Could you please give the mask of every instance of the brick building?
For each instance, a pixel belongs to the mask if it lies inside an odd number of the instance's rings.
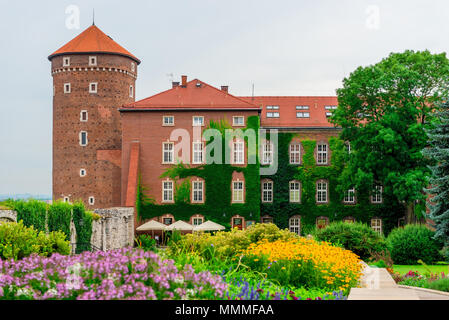
[[[374,186],[375,192],[363,198],[353,188],[338,196],[332,186],[335,176],[331,141],[340,131],[327,121],[337,106],[337,97],[278,97],[274,96],[236,97],[229,93],[228,86],[216,88],[198,79],[188,80],[185,75],[168,90],[135,102],[135,83],[139,60],[93,25],[50,56],[54,86],[53,161],[53,198],[69,201],[83,200],[88,207],[99,208],[118,206],[135,206],[140,182],[152,202],[147,212],[136,221],[136,227],[149,218],[168,224],[181,219],[196,225],[210,219],[229,226],[244,228],[256,222],[274,222],[295,232],[300,232],[303,220],[309,224],[324,225],[335,219],[351,221],[360,220],[370,223],[375,230],[382,232],[384,225],[382,215],[384,200],[381,186]],[[249,164],[249,141],[236,138],[230,142],[230,163],[222,176],[214,176],[206,170],[206,143],[202,135],[212,122],[225,121],[231,129],[246,129],[250,120],[262,129],[278,131],[281,138],[279,145],[279,172],[271,176],[259,175],[259,164]],[[261,168],[271,164],[276,150],[269,139],[257,141]],[[165,173],[181,161],[191,170],[174,178]],[[178,188],[187,181],[188,198],[178,208],[176,203]],[[311,181],[301,181],[302,167],[317,170]],[[179,153],[176,146],[184,139],[189,148]],[[363,204],[371,206],[369,210],[364,210]]]

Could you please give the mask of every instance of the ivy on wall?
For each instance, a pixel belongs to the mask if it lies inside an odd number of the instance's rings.
[[[388,233],[391,229],[397,226],[398,219],[403,216],[403,207],[393,201],[392,197],[383,193],[383,204],[371,204],[369,192],[361,193],[356,193],[356,204],[343,204],[344,190],[348,190],[347,182],[340,179],[347,157],[347,152],[343,141],[334,137],[329,138],[329,147],[331,151],[330,165],[322,166],[316,164],[314,153],[317,141],[311,140],[300,141],[302,148],[301,156],[302,160],[301,165],[289,164],[289,145],[294,137],[300,137],[299,133],[278,133],[278,169],[275,175],[261,177],[261,179],[267,178],[273,180],[273,203],[261,203],[261,215],[270,215],[279,227],[286,229],[289,225],[289,217],[296,215],[301,216],[301,227],[303,235],[309,233],[315,226],[317,217],[324,216],[329,218],[329,222],[341,220],[347,217],[352,217],[357,221],[370,224],[370,218],[377,217],[382,219],[384,233]],[[328,180],[328,194],[329,200],[327,204],[316,204],[316,181],[321,179]],[[301,203],[289,203],[289,183],[293,180],[298,180],[301,184]]]
[[[161,177],[168,177],[175,181],[175,204],[156,204],[154,200],[148,196],[144,186],[140,181],[137,191],[137,201],[136,206],[139,217],[143,219],[148,219],[166,214],[172,214],[179,220],[189,221],[190,217],[195,214],[204,215],[207,220],[211,220],[227,227],[231,226],[231,217],[238,214],[248,220],[260,221],[260,187],[259,170],[260,166],[257,159],[255,164],[248,164],[244,167],[230,165],[225,158],[226,154],[230,154],[229,147],[225,143],[225,130],[231,128],[225,121],[215,122],[211,121],[209,128],[218,130],[221,134],[222,144],[222,164],[215,163],[193,167],[188,166],[181,163],[168,169]],[[232,198],[231,187],[233,171],[243,173],[245,181],[245,203],[239,204],[231,203]],[[191,182],[192,177],[204,178],[205,204],[194,204],[190,202]],[[249,116],[247,120],[247,127],[242,129],[243,135],[247,129],[253,129],[257,134],[259,127],[259,116]],[[218,137],[214,137],[207,145],[213,143]],[[245,143],[248,147],[248,137],[244,137]],[[212,151],[211,157],[215,156]],[[180,178],[184,181],[179,182]]]

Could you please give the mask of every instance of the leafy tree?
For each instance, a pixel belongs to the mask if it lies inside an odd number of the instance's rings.
[[[449,245],[449,102],[445,102],[435,115],[437,120],[434,127],[427,132],[430,140],[430,147],[424,150],[423,153],[426,156],[436,160],[436,163],[430,167],[432,174],[430,181],[431,188],[425,189],[431,197],[431,202],[427,202],[430,210],[429,216],[436,224],[436,230],[435,237],[440,240]]]
[[[428,51],[417,52],[406,51],[402,53],[392,53],[377,64],[358,68],[343,80],[343,87],[337,90],[339,106],[330,120],[336,125],[342,127],[341,139],[351,143],[351,152],[347,166],[341,178],[345,186],[355,185],[359,192],[372,192],[374,184],[381,184],[384,192],[390,194],[404,205],[408,223],[414,222],[417,217],[422,217],[426,196],[422,189],[427,185],[430,172],[428,166],[430,161],[422,153],[428,142],[425,127],[429,125],[433,108],[447,96],[449,84],[449,61],[444,54],[432,54]]]

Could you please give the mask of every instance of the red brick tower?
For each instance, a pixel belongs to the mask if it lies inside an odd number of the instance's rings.
[[[88,208],[106,208],[120,205],[121,187],[121,125],[118,107],[135,101],[135,83],[137,76],[137,66],[141,61],[118,44],[93,24],[75,38],[49,56],[54,85],[53,90],[53,200],[64,199],[71,202],[81,199]]]

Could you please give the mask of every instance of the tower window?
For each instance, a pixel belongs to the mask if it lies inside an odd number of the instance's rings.
[[[71,93],[71,84],[69,83],[65,83],[64,86],[64,92],[65,94],[70,93]]]
[[[70,199],[69,201],[69,197],[66,196],[66,198],[65,196],[63,201],[66,203],[69,203]]]
[[[89,204],[90,205],[94,205],[95,201],[95,199],[92,195],[91,198],[90,196],[88,200]]]
[[[98,83],[96,82],[92,83],[90,83],[89,86],[89,93],[97,93],[98,85]]]
[[[131,63],[131,71],[134,72],[135,72],[135,63]]]
[[[88,112],[86,110],[82,110],[80,114],[80,121],[83,122],[87,122],[88,118]]]
[[[88,142],[87,137],[87,132],[83,131],[81,131],[80,134],[79,139],[80,137],[80,145],[83,146],[87,146]]]
[[[134,90],[132,85],[130,85],[129,91],[129,95],[132,99],[134,96]]]
[[[63,60],[63,67],[67,67],[70,66],[70,57],[64,57]]]
[[[80,169],[80,177],[85,177],[86,175],[87,174],[86,169]]]
[[[97,57],[95,56],[90,56],[89,59],[89,66],[97,66]]]

